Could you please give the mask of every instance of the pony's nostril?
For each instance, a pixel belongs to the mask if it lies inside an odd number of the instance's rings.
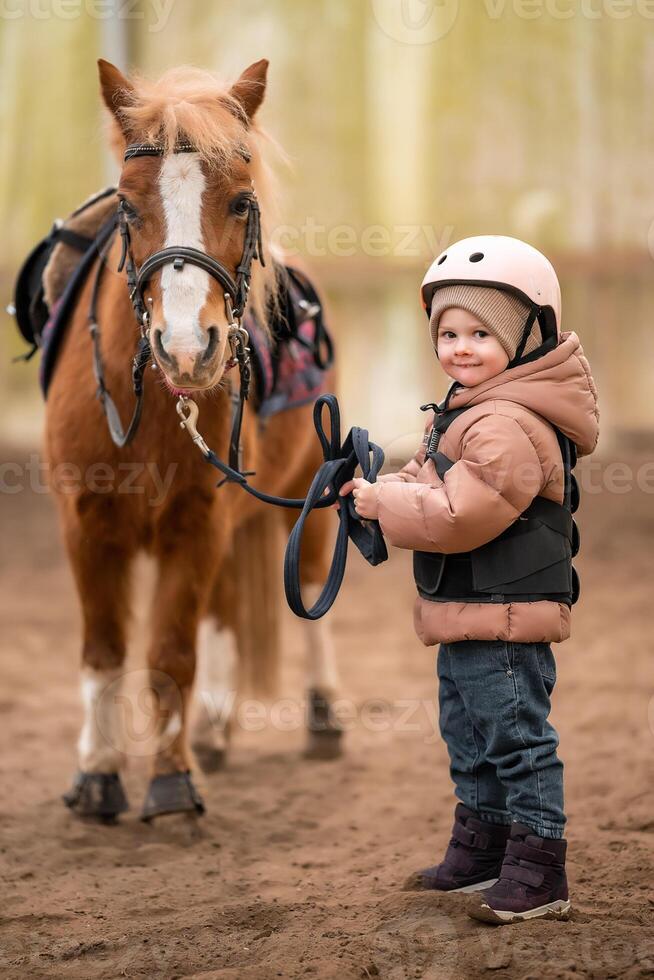
[[[156,355],[160,360],[169,365],[172,365],[173,359],[165,350],[161,337],[161,330],[153,330],[154,342],[154,350]]]
[[[205,365],[211,361],[218,347],[220,336],[218,328],[215,326],[208,327],[209,342],[200,359],[200,364]]]

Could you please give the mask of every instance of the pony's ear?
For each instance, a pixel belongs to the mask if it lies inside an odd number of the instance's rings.
[[[134,86],[114,65],[102,59],[98,59],[98,66],[101,91],[104,102],[125,135],[127,135],[124,115],[120,110],[133,104]]]
[[[240,103],[248,119],[252,120],[263,100],[266,87],[266,76],[269,63],[267,59],[263,59],[248,66],[231,88],[229,94]]]

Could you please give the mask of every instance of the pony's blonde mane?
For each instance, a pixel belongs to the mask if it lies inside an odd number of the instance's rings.
[[[283,150],[256,123],[248,120],[241,104],[230,92],[229,86],[211,73],[194,67],[179,67],[170,70],[154,81],[138,76],[132,77],[133,91],[127,93],[127,103],[119,111],[123,125],[136,138],[163,144],[166,153],[172,152],[180,139],[189,140],[207,163],[227,174],[245,149],[251,158],[249,165],[261,210],[263,239],[267,265],[263,269],[258,262],[253,264],[251,302],[262,323],[267,322],[264,312],[268,303],[277,304],[277,279],[270,249],[270,229],[276,225],[277,191],[271,169],[264,157],[263,148],[264,143],[283,159]],[[111,143],[122,160],[126,140],[120,126],[112,116]]]

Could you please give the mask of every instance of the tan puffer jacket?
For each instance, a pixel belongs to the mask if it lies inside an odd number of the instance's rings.
[[[562,503],[564,478],[561,454],[553,424],[575,443],[579,456],[592,453],[598,440],[599,422],[596,388],[576,333],[562,333],[557,347],[538,360],[509,369],[482,384],[453,392],[448,408],[472,407],[455,419],[440,440],[438,450],[455,463],[440,481],[432,461],[425,461],[426,444],[433,417],[428,421],[422,446],[411,461],[399,473],[381,476],[376,484],[381,528],[388,543],[400,548],[433,552],[454,553],[475,549],[500,535],[539,495]],[[570,607],[553,601],[501,603],[432,602],[417,596],[413,619],[417,634],[425,645],[471,639],[529,642],[560,642],[570,636]]]

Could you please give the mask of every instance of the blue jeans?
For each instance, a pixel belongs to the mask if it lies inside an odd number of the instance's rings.
[[[514,821],[527,825],[542,837],[557,839],[562,837],[566,820],[563,809],[563,765],[557,756],[558,735],[547,719],[550,711],[550,698],[556,679],[555,659],[548,643],[508,643],[501,641],[460,641],[440,645],[438,656],[440,730],[448,748],[456,796],[485,820],[498,824],[508,824]]]

